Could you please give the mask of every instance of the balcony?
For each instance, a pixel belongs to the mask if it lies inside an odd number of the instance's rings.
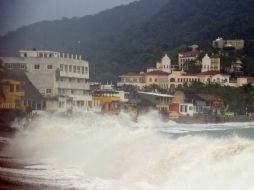
[[[89,74],[87,73],[81,74],[83,73],[78,73],[70,72],[60,71],[60,77],[64,77],[77,78],[85,79],[89,79]]]
[[[89,90],[89,88],[90,88],[88,83],[82,83],[66,82],[58,82],[57,85],[58,83],[58,88],[65,89],[70,89],[85,90]]]

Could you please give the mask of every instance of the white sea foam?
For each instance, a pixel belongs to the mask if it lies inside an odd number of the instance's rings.
[[[135,121],[127,114],[122,113],[118,116],[99,115],[94,113],[79,114],[72,117],[64,117],[53,115],[44,115],[31,122],[27,128],[23,129],[10,141],[10,145],[6,152],[7,156],[12,156],[32,162],[42,163],[42,165],[32,166],[19,172],[27,175],[38,176],[45,180],[55,179],[57,184],[65,187],[84,188],[88,190],[160,190],[168,189],[181,190],[193,189],[198,190],[212,190],[216,189],[225,190],[254,189],[254,167],[252,163],[254,159],[254,140],[237,136],[237,134],[223,137],[216,137],[205,134],[187,134],[191,131],[228,130],[242,127],[249,128],[254,131],[254,123],[246,123],[215,125],[180,125],[173,122],[163,122],[155,111],[142,116]],[[8,172],[17,173],[9,168]],[[175,133],[184,134],[175,136]]]

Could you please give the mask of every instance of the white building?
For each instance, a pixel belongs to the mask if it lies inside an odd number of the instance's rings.
[[[213,56],[209,57],[207,53],[203,58],[202,60],[202,64],[200,65],[202,65],[201,72],[214,71],[220,71],[220,58],[215,56]]]
[[[194,113],[194,105],[191,103],[182,103],[180,104],[179,105],[179,113],[183,116],[188,116],[193,117]]]
[[[65,109],[69,107],[88,107],[89,103],[92,99],[89,93],[89,86],[88,82],[89,76],[89,66],[88,62],[81,59],[81,56],[66,54],[62,54],[62,56],[59,52],[47,51],[27,50],[19,51],[20,55],[19,57],[3,57],[2,59],[5,65],[9,69],[20,69],[26,71],[27,76],[33,84],[39,91],[47,100],[48,104],[47,109],[50,110],[55,110],[56,108],[60,108]]]
[[[171,73],[171,60],[166,53],[165,55],[162,59],[160,63],[159,61],[156,65],[156,69],[158,69],[165,72]]]
[[[230,46],[237,50],[243,49],[245,45],[245,41],[242,39],[235,39],[225,40],[222,38],[218,37],[217,39],[212,42],[212,46],[215,48],[222,49],[226,47],[230,47]]]
[[[207,72],[198,73],[197,75],[199,79],[200,82],[204,84],[215,83],[213,84],[218,84],[224,86],[229,86],[230,84],[230,76],[226,74],[223,74],[218,71],[205,71]]]
[[[196,62],[199,55],[199,51],[190,51],[186,52],[180,52],[178,55],[178,64],[180,69],[182,69],[186,67],[186,64],[193,61]]]

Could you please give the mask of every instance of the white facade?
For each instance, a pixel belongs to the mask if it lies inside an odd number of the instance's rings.
[[[162,59],[160,63],[159,61],[156,65],[156,68],[161,70],[162,71],[166,72],[171,73],[171,60],[166,53],[165,55]]]
[[[194,113],[194,105],[189,103],[182,103],[180,104],[179,105],[179,113],[183,116],[188,116],[193,117]]]
[[[229,80],[230,76],[229,75],[217,74],[211,77],[211,81],[212,83],[216,83],[224,86],[229,86],[229,82],[230,78]]]
[[[209,57],[207,53],[203,58],[202,60],[202,64],[200,65],[202,65],[201,72],[214,71],[220,71],[220,58],[218,57]]]
[[[212,46],[215,48],[222,49],[225,47],[232,47],[236,49],[237,50],[243,49],[245,45],[245,41],[242,39],[237,39],[223,40],[225,39],[218,37],[220,38],[218,38],[212,42]]]
[[[72,106],[84,107],[88,106],[88,101],[92,100],[91,96],[88,95],[90,88],[88,83],[89,75],[89,66],[88,62],[81,59],[81,57],[67,54],[66,57],[63,53],[62,56],[59,52],[47,51],[29,51],[21,50],[20,53],[20,57],[3,57],[2,59],[5,65],[9,69],[14,69],[18,68],[26,71],[27,76],[29,79],[42,95],[47,98],[58,97],[58,107],[63,108],[67,106],[67,105]],[[65,100],[63,101],[61,97],[65,97],[69,101]]]
[[[195,61],[196,63],[199,53],[199,52],[194,49],[193,51],[186,52],[182,52],[178,54],[178,64],[180,69],[183,69],[185,67],[186,63],[193,61]]]
[[[211,59],[208,55],[207,53],[203,58],[202,61],[202,65],[201,72],[205,72],[210,71],[211,67]]]
[[[119,97],[121,102],[128,102],[129,98],[128,100],[129,93],[124,91],[116,91],[119,92],[115,95],[118,97]]]

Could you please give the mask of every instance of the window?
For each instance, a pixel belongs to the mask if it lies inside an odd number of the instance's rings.
[[[63,108],[65,104],[65,102],[63,101],[59,101],[59,108]]]
[[[65,72],[68,72],[68,65],[65,65]]]
[[[69,72],[72,72],[72,65],[69,65]]]
[[[38,69],[36,70],[40,69],[40,65],[34,65],[34,69]]]
[[[22,92],[23,88],[22,90],[22,85],[16,85],[16,92]]]
[[[88,67],[85,67],[85,72],[87,75],[88,71]]]
[[[51,70],[52,68],[53,70],[53,66],[51,65],[47,65],[47,69]]]
[[[46,89],[46,93],[48,93],[48,94],[52,92],[52,90],[50,89]]]
[[[181,105],[180,108],[180,112],[184,113],[188,112],[187,111],[188,106],[186,105]]]
[[[60,64],[60,71],[63,71],[63,64]]]
[[[80,107],[84,107],[84,103],[85,105],[84,101],[77,101],[77,106]]]
[[[15,100],[16,107],[17,106],[21,106],[21,101],[19,100]]]
[[[73,66],[73,72],[76,73],[76,66]]]
[[[84,74],[84,67],[81,67],[82,71],[82,74]]]
[[[77,66],[77,73],[80,73],[80,66]]]
[[[152,78],[149,78],[149,82],[152,82]]]
[[[10,92],[14,92],[14,85],[12,84],[10,84]]]

